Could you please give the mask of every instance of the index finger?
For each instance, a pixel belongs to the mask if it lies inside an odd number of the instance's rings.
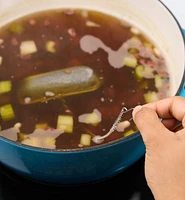
[[[143,105],[144,106],[151,108],[157,113],[160,118],[175,118],[179,121],[183,121],[185,116],[185,98],[178,96],[175,96],[171,97],[154,102]]]

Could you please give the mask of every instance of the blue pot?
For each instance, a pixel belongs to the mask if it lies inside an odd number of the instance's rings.
[[[41,181],[48,182],[58,183],[63,184],[74,184],[91,182],[107,178],[112,176],[124,170],[129,166],[140,158],[144,153],[145,149],[141,138],[138,133],[133,136],[125,140],[121,140],[117,142],[108,145],[104,145],[98,148],[91,148],[87,150],[83,150],[66,152],[61,152],[41,150],[36,148],[31,148],[24,146],[20,146],[15,143],[10,142],[1,138],[0,141],[0,159],[3,164],[20,174],[27,177]]]
[[[101,145],[98,147],[90,148],[82,150],[70,151],[62,151],[48,150],[31,147],[24,145],[20,145],[15,142],[10,141],[4,138],[0,137],[0,163],[17,173],[23,176],[40,181],[45,182],[63,184],[73,184],[86,183],[101,180],[115,175],[123,171],[134,163],[145,154],[145,147],[139,132],[133,133],[133,135],[108,144]],[[184,80],[182,80],[176,95],[179,95],[185,97]]]

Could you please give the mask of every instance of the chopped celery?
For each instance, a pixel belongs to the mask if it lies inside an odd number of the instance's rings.
[[[40,124],[36,124],[35,128],[37,129],[41,129],[45,130],[48,126],[48,124],[46,123],[42,123]]]
[[[55,47],[55,42],[53,41],[47,41],[46,44],[46,50],[51,53],[55,53],[56,52]]]
[[[11,92],[11,88],[12,86],[11,81],[0,81],[0,94],[9,92],[10,90]]]
[[[62,130],[66,133],[72,133],[73,131],[73,117],[68,115],[59,115],[58,117],[57,124],[57,128],[58,130]]]
[[[86,146],[90,146],[91,142],[91,135],[87,134],[81,134],[80,143],[81,145]]]
[[[154,92],[148,92],[144,94],[144,98],[147,104],[148,103],[153,102],[159,100],[159,97],[157,92],[153,91]]]
[[[142,80],[143,78],[143,76],[145,68],[143,65],[138,65],[135,69],[135,76],[137,80]]]
[[[143,45],[148,48],[153,49],[153,44],[152,44],[149,42],[144,42]]]
[[[22,133],[18,133],[18,142],[22,142],[24,139],[24,134]]]
[[[164,79],[159,75],[155,75],[155,86],[157,89],[161,88],[164,84]]]
[[[35,42],[31,40],[27,40],[29,41],[23,41],[20,46],[20,54],[23,55],[31,54],[37,52],[37,48]]]
[[[137,59],[134,57],[125,57],[123,62],[124,66],[126,66],[130,67],[135,68],[137,64]]]
[[[11,104],[7,104],[5,105],[0,107],[0,112],[1,118],[4,120],[2,121],[7,121],[11,120],[15,118],[14,112]]]
[[[127,51],[131,54],[138,54],[139,52],[139,50],[135,48],[131,48]]]
[[[2,64],[3,60],[2,56],[0,56],[0,66]]]
[[[124,133],[124,137],[126,137],[134,133],[135,131],[132,129],[129,130]]]
[[[12,25],[11,25],[9,30],[14,33],[16,33],[21,34],[24,30],[22,26],[18,24],[14,24]]]

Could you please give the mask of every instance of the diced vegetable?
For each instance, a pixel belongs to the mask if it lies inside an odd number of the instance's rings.
[[[48,125],[47,123],[42,123],[40,124],[36,124],[35,128],[38,129],[47,130],[45,129],[49,126]]]
[[[143,45],[148,48],[153,49],[153,44],[152,44],[149,42],[144,42]]]
[[[135,69],[135,76],[137,80],[142,80],[143,78],[143,76],[145,68],[143,65],[138,65]]]
[[[20,49],[20,54],[23,55],[33,54],[33,53],[37,52],[37,48],[35,42],[31,40],[27,40],[29,41],[25,41],[21,42]]]
[[[132,26],[130,30],[133,34],[137,35],[141,33],[140,32],[137,28],[133,27]]]
[[[24,30],[22,26],[18,24],[12,24],[9,30],[14,33],[16,33],[21,34]]]
[[[23,133],[18,133],[18,142],[22,142],[23,141],[25,137]]]
[[[86,26],[93,27],[100,27],[100,25],[94,22],[88,20],[86,23]]]
[[[18,89],[18,98],[21,104],[31,104],[39,102],[44,102],[49,100],[63,97],[68,96],[75,95],[88,92],[93,91],[97,89],[101,86],[103,82],[95,73],[91,68],[84,66],[74,66],[74,67],[62,69],[63,70],[58,70],[41,74],[31,76],[26,78],[20,82]],[[44,94],[48,91],[51,92],[56,95],[52,96],[47,96]],[[25,98],[28,98],[29,96],[29,101],[25,102]],[[70,73],[66,73],[66,71],[70,71]]]
[[[14,112],[11,104],[7,104],[5,105],[0,107],[0,112],[1,118],[4,120],[2,121],[7,121],[11,120],[15,118]]]
[[[139,52],[139,50],[135,48],[131,48],[127,51],[131,54],[138,54]]]
[[[123,63],[124,65],[130,67],[135,68],[137,64],[137,59],[134,57],[125,57]]]
[[[159,99],[158,93],[153,91],[154,92],[148,92],[144,94],[144,98],[146,102],[146,103],[155,102],[153,101],[158,101]]]
[[[87,134],[81,134],[80,143],[81,145],[86,146],[90,146],[91,142],[91,135]]]
[[[0,94],[6,93],[11,91],[12,84],[11,81],[0,81]]]
[[[78,119],[79,119],[79,122],[89,124],[96,126],[97,125],[101,122],[102,118],[102,116],[100,112],[96,109],[94,109],[92,113],[87,113],[80,115]]]
[[[162,56],[161,55],[161,53],[159,49],[155,48],[153,50],[155,55],[158,57]]]
[[[72,133],[73,131],[73,122],[74,124],[73,119],[73,117],[68,115],[59,115],[58,117],[57,124],[57,128],[58,130],[62,130],[66,133]]]
[[[0,56],[0,66],[2,64],[3,60],[2,56]]]
[[[164,79],[159,75],[155,75],[155,86],[158,90],[159,89],[164,85]]]
[[[129,130],[124,133],[124,137],[125,137],[129,136],[135,132],[133,129],[131,129]]]
[[[145,67],[144,69],[143,76],[144,77],[148,79],[154,78],[154,69],[153,69],[149,67]]]
[[[55,46],[55,42],[53,41],[47,41],[46,44],[46,50],[51,53],[55,53],[56,51]]]
[[[16,123],[14,126],[14,128],[19,129],[21,128],[22,124],[20,123]]]

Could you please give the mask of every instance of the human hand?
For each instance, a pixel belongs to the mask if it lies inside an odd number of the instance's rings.
[[[185,200],[185,128],[185,98],[175,96],[155,102],[140,106],[135,107],[133,111],[133,118],[136,125],[140,132],[146,147],[145,162],[145,174],[147,182],[156,200]],[[177,121],[182,122],[182,129],[177,131],[172,131]],[[161,121],[158,119],[160,118],[164,119]]]

